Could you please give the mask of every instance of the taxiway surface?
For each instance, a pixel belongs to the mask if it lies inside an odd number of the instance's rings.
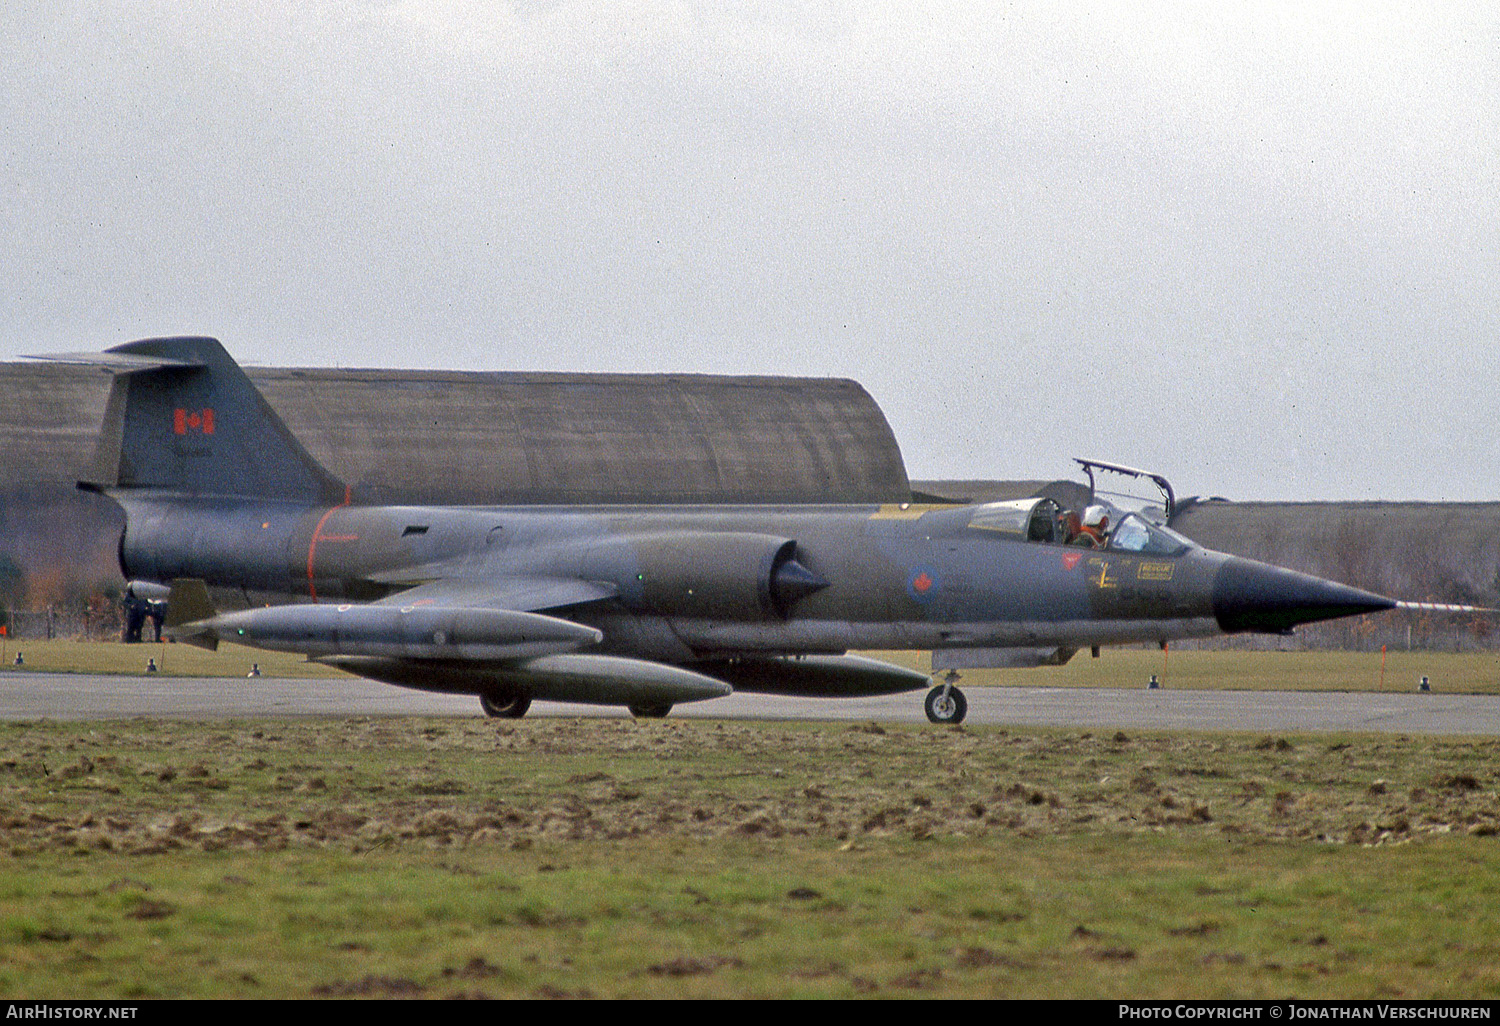
[[[1363,732],[1500,736],[1500,696],[1423,693],[1198,691],[1015,687],[968,687],[969,724],[1177,730],[1238,730],[1264,732]],[[191,678],[27,673],[10,671],[0,674],[0,720],[99,720],[139,717],[214,719],[301,716],[480,716],[478,701],[473,697],[425,693],[358,679]],[[674,708],[673,717],[784,720],[925,722],[920,692],[901,695],[835,700],[741,694]],[[528,716],[626,716],[624,709],[536,702]]]

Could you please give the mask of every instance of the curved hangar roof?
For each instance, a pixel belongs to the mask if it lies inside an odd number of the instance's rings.
[[[352,488],[357,503],[497,503],[888,502],[911,499],[900,449],[879,407],[860,385],[850,380],[781,377],[246,368],[247,373],[309,451]],[[9,457],[0,463],[0,486],[65,480],[70,484],[88,464],[103,415],[110,378],[98,369],[66,365],[0,363],[0,443]]]

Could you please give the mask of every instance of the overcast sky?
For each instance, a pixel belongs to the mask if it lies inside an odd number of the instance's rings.
[[[1362,3],[645,3],[627,2],[28,0],[0,12],[0,360],[182,332],[217,336],[243,362],[292,365],[831,375],[859,379],[885,409],[914,478],[1066,477],[1072,455],[1095,456],[1166,472],[1180,491],[1252,499],[1500,500],[1500,4]]]

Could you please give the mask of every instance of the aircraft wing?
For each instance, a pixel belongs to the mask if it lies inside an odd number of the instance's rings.
[[[599,629],[567,619],[566,608],[614,598],[619,590],[611,583],[539,576],[516,576],[485,580],[446,578],[429,581],[365,606],[319,607],[338,611],[337,641],[318,654],[306,640],[307,624],[298,622],[298,648],[318,661],[374,680],[431,690],[476,693],[490,716],[523,716],[533,699],[628,706],[636,716],[664,716],[673,704],[732,694],[730,683],[688,669],[642,659],[585,651],[604,640]],[[369,620],[366,640],[357,637],[359,620]],[[253,611],[249,615],[264,618],[269,611]],[[399,618],[399,628],[381,618]]]
[[[427,582],[379,600],[375,605],[413,607],[497,609],[530,612],[560,609],[616,597],[619,589],[612,584],[565,578],[533,577],[509,577],[496,580],[475,581],[450,578]]]

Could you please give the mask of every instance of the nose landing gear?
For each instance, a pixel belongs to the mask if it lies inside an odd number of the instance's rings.
[[[943,679],[943,683],[935,687],[927,694],[924,704],[926,715],[930,722],[937,724],[957,724],[963,721],[967,712],[967,701],[962,692],[955,686],[961,675],[950,669]]]

